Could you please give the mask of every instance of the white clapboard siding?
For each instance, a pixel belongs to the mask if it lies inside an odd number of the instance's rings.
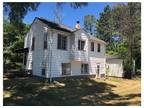
[[[120,59],[109,59],[111,60],[107,60],[107,66],[109,67],[108,74],[110,76],[119,77],[123,77],[124,74],[123,69],[123,61]]]
[[[43,49],[44,40],[44,27],[48,27],[46,25],[41,22],[37,20],[32,24],[32,25],[30,29],[25,38],[25,46],[23,47],[31,47],[31,42],[33,35],[35,38],[35,47],[34,51],[29,50],[28,56],[29,60],[28,59],[27,62],[27,70],[29,66],[30,68],[30,63],[29,61],[30,59],[32,63],[32,69],[33,75],[35,75],[45,77],[61,77],[62,75],[61,63],[71,63],[71,75],[73,76],[77,75],[81,75],[81,65],[82,63],[86,63],[89,64],[89,74],[95,74],[96,72],[96,68],[97,64],[101,64],[101,74],[105,73],[105,44],[101,43],[101,51],[99,54],[97,51],[97,46],[98,42],[96,41],[94,41],[95,45],[95,51],[93,52],[90,51],[91,40],[89,40],[89,35],[84,30],[80,30],[76,31],[72,34],[49,28],[48,35],[48,49],[46,50]],[[62,34],[66,36],[67,36],[67,50],[63,50],[57,49],[57,40],[58,34]],[[78,39],[85,40],[85,44],[84,51],[78,51]],[[46,63],[46,76],[42,76],[41,70],[42,72],[42,68],[41,64],[45,61]],[[50,45],[50,39],[52,43]]]

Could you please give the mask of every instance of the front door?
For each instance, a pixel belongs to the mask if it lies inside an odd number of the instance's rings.
[[[100,78],[101,65],[100,64],[96,64],[96,77],[99,78]]]

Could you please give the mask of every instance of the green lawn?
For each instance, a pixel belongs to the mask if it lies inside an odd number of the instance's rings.
[[[72,106],[87,105],[140,105],[140,100],[141,96],[140,89],[140,79],[132,80],[120,79],[114,78],[110,78],[104,81],[105,80],[99,79],[87,79],[89,78],[81,79],[72,79],[62,80],[54,84],[50,84],[44,79],[42,79],[34,77],[21,77],[19,78],[11,78],[13,79],[4,78],[4,106],[7,105],[18,105],[22,106],[31,105],[35,105],[48,106],[46,105],[59,106],[63,105],[65,106],[69,106],[74,105]]]

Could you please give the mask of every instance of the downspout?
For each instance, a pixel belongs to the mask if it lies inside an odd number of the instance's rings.
[[[52,62],[52,40],[53,32],[51,32],[50,41],[50,62],[49,60],[50,63],[50,67],[49,65],[50,69],[50,75],[49,73],[50,81],[51,84],[52,80],[51,70]]]

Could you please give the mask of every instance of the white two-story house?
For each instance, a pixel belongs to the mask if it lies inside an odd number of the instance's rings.
[[[105,72],[106,57],[105,54],[106,46],[106,42],[95,37],[94,37],[86,32],[85,30],[81,29],[79,24],[76,25],[76,29],[72,29],[64,25],[55,23],[56,22],[49,21],[42,18],[35,18],[26,36],[25,37],[25,42],[24,47],[26,52],[27,50],[26,57],[26,70],[32,70],[32,74],[36,76],[47,77],[45,78],[58,77],[74,76],[87,75],[95,75],[98,77],[104,76]]]

